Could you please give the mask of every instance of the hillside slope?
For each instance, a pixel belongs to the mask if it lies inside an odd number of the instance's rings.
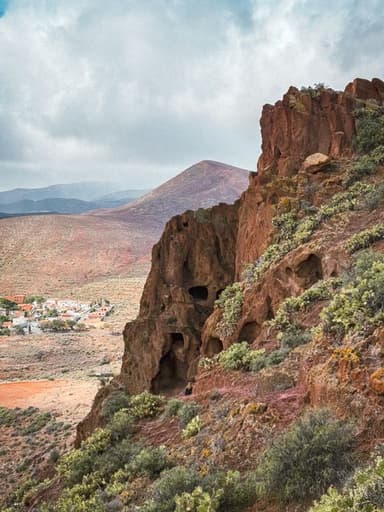
[[[157,241],[168,218],[188,208],[196,208],[225,201],[234,202],[246,187],[248,180],[248,172],[220,164],[213,164],[206,162],[195,166],[179,175],[149,194],[125,207],[111,210],[97,210],[93,214],[73,215],[50,215],[0,219],[1,240],[0,245],[0,294],[8,294],[26,290],[29,293],[42,293],[71,287],[107,276],[128,275],[133,269],[133,265],[149,262],[152,245]]]
[[[93,215],[100,215],[107,218],[111,218],[130,223],[139,223],[144,227],[156,230],[159,234],[165,224],[171,217],[184,211],[210,207],[221,202],[230,204],[234,202],[246,188],[248,184],[248,172],[243,169],[221,163],[206,160],[199,162],[137,200],[125,206],[107,210],[92,212]]]

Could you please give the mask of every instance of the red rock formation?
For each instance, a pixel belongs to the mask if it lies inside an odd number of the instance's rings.
[[[221,312],[213,309],[214,300],[221,289],[239,277],[246,263],[255,261],[266,249],[273,233],[272,219],[282,200],[297,202],[306,198],[309,189],[314,189],[312,201],[316,206],[341,188],[342,177],[336,165],[330,173],[326,165],[328,156],[333,160],[351,156],[353,136],[355,132],[353,110],[368,100],[382,103],[384,99],[384,83],[377,79],[370,81],[357,79],[342,92],[323,89],[314,95],[291,88],[281,101],[264,107],[261,119],[262,141],[262,154],[258,163],[258,173],[251,173],[249,187],[235,206],[223,205],[194,213],[190,212],[174,218],[168,223],[160,241],[153,249],[152,268],[145,287],[138,319],[127,325],[124,332],[125,352],[119,381],[127,391],[135,393],[149,388],[161,392],[182,386],[195,375],[197,358],[202,354],[212,355],[234,341],[247,340],[252,343],[260,336],[263,322],[271,316],[285,297],[297,294],[318,280],[339,273],[342,262],[332,251],[332,247],[320,244],[314,249],[308,244],[293,251],[265,275],[263,280],[246,292],[241,319],[232,337],[220,340],[215,329]],[[95,412],[91,412],[90,417],[80,426],[80,438],[95,425]],[[304,159],[315,153],[322,153],[311,160],[321,161],[321,165],[303,165]],[[101,398],[96,400],[93,411],[97,410]]]
[[[293,87],[274,105],[265,105],[261,115],[262,152],[257,165],[258,173],[251,173],[249,189],[242,196],[239,214],[239,232],[236,251],[236,275],[240,275],[246,263],[254,261],[263,253],[269,242],[273,230],[271,221],[275,211],[274,207],[281,197],[289,195],[289,184],[299,171],[305,158],[314,153],[322,153],[336,159],[343,157],[350,157],[352,153],[352,142],[355,131],[355,123],[352,113],[355,108],[364,105],[363,101],[370,100],[380,104],[384,102],[384,82],[378,79],[368,80],[356,79],[345,87],[345,92],[337,92],[330,89],[322,89],[312,95]]]

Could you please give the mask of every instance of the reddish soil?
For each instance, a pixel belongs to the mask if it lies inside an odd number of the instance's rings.
[[[50,412],[61,419],[71,420],[75,423],[81,420],[88,411],[93,398],[96,393],[98,385],[97,381],[81,381],[65,380],[49,381],[45,380],[43,381],[31,381],[4,383],[0,383],[0,406],[11,408],[27,408],[31,406],[39,408],[42,412]]]

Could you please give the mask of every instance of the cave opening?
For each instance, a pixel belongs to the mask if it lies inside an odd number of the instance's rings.
[[[210,337],[208,341],[206,347],[206,356],[210,358],[218,354],[223,351],[223,345],[222,341],[218,338],[214,337]]]
[[[316,254],[311,254],[307,259],[300,263],[297,269],[296,273],[298,277],[304,280],[304,286],[311,286],[323,278],[323,272],[322,267],[321,260]]]
[[[158,373],[152,382],[152,390],[156,393],[169,393],[179,389],[183,389],[187,383],[188,366],[185,360],[184,337],[182,333],[178,332],[169,332],[170,340],[170,348],[164,356],[160,360]]]
[[[254,321],[250,322],[245,323],[240,332],[239,336],[239,340],[240,342],[245,341],[249,343],[250,344],[252,344],[260,332],[261,329],[258,323]]]
[[[205,286],[196,286],[189,288],[188,292],[194,300],[203,301],[207,300],[209,295],[208,288]]]

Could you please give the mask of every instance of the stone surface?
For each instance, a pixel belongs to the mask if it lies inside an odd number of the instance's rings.
[[[370,387],[377,393],[381,395],[384,394],[384,368],[378,368],[370,377]]]
[[[313,154],[308,156],[304,161],[302,165],[303,170],[309,172],[316,172],[322,168],[326,165],[330,163],[331,160],[329,156],[322,153],[315,153]]]

